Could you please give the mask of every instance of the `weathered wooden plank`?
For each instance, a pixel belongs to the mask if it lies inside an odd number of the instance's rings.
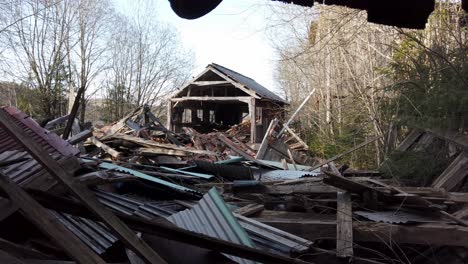
[[[32,198],[24,191],[10,180],[7,176],[0,172],[0,188],[4,190],[10,198],[19,208],[22,214],[33,223],[47,236],[57,243],[57,245],[61,246],[68,255],[75,260],[81,263],[106,263],[77,237],[66,228],[48,211]]]
[[[201,150],[179,146],[173,144],[161,143],[154,141],[150,140],[146,140],[138,137],[128,135],[116,134],[111,136],[111,138],[120,139],[137,144],[143,146],[147,148],[164,148],[174,150],[178,150],[183,151],[188,153],[192,153],[206,155],[216,156],[217,154],[211,151]]]
[[[444,189],[447,191],[452,191],[468,174],[468,157],[464,150],[453,161],[436,179],[432,184],[432,187],[438,189]]]
[[[255,203],[253,204],[249,204],[235,210],[234,209],[234,213],[244,216],[249,216],[257,213],[263,210],[264,210],[264,205],[260,204],[255,204]]]
[[[288,148],[287,151],[289,157],[292,163],[295,170],[298,170],[296,163],[292,154],[291,150]]]
[[[254,162],[260,165],[274,169],[278,169],[277,168],[269,165],[254,158],[242,150],[238,148],[235,144],[224,135],[220,133],[218,133],[218,138],[230,148],[238,154],[240,155],[247,160]]]
[[[366,191],[377,191],[376,189],[362,183],[360,183],[336,174],[329,171],[324,171],[327,177],[324,178],[322,182],[340,189],[352,192],[352,193],[361,194]]]
[[[70,115],[66,115],[59,117],[48,122],[44,127],[45,129],[50,130],[54,128],[56,126],[64,123],[68,120],[69,116]]]
[[[242,102],[247,103],[249,102],[251,97],[247,96],[241,96],[221,97],[217,97],[199,96],[184,96],[186,97],[174,98],[169,99],[173,102],[193,101],[238,101]]]
[[[69,143],[73,145],[74,145],[81,142],[85,140],[93,135],[91,130],[86,130],[79,132],[80,133],[74,135],[70,138],[68,140]]]
[[[152,147],[150,148],[139,148],[137,151],[140,155],[147,156],[169,155],[172,156],[179,156],[183,157],[188,156],[188,153],[184,151],[178,150],[169,149],[165,148]]]
[[[310,149],[309,148],[309,146],[294,132],[290,127],[286,126],[285,127],[286,129],[291,136],[298,141],[298,145],[299,144],[306,150]]]
[[[338,257],[349,257],[353,256],[353,242],[352,209],[351,194],[348,192],[338,192],[337,195],[337,236],[336,241],[337,253],[336,253]]]
[[[227,85],[232,83],[228,81],[195,81],[190,83],[197,86],[212,86]]]
[[[430,246],[457,246],[468,247],[468,227],[446,224],[434,224],[404,225],[398,225],[382,223],[366,222],[355,221],[353,224],[353,240],[356,242],[371,242],[391,244],[397,243],[408,244],[414,244]],[[336,221],[305,219],[300,219],[272,218],[262,218],[258,217],[253,219],[296,235],[305,239],[313,241],[326,238],[335,239],[336,235]]]
[[[257,129],[256,128],[256,117],[257,119],[256,112],[256,99],[252,97],[248,105],[249,107],[249,113],[251,126],[250,127],[251,132],[250,133],[250,143],[255,144],[256,142],[257,135],[256,134]]]
[[[0,249],[9,253],[15,256],[19,256],[24,258],[37,259],[52,259],[53,257],[40,252],[30,248],[24,247],[26,246],[16,244],[10,241],[0,238]]]
[[[120,152],[119,152],[105,144],[100,141],[94,137],[91,137],[91,141],[93,144],[99,148],[100,148],[113,157],[117,159],[121,156]]]
[[[80,200],[85,204],[90,211],[99,216],[100,220],[108,226],[125,244],[146,261],[149,263],[165,263],[165,261],[158,255],[144,242],[140,239],[122,222],[112,213],[108,210],[100,203],[92,192],[78,182],[73,180],[73,175],[62,167],[40,146],[31,138],[17,125],[9,120],[8,115],[0,110],[0,125],[5,128],[9,135],[23,145],[23,146],[49,173],[52,176],[62,183],[66,187]]]
[[[311,92],[309,94],[303,101],[291,116],[288,120],[283,126],[283,127],[279,133],[278,132],[278,137],[282,137],[281,136],[285,131],[289,125],[294,119],[295,117],[312,96],[314,93],[316,89],[317,88],[313,88]]]
[[[398,151],[407,151],[411,146],[411,145],[425,132],[419,129],[413,129],[405,138],[396,148],[395,150]]]
[[[279,121],[277,118],[276,118],[271,121],[267,130],[263,138],[259,148],[257,152],[256,157],[258,159],[263,159],[265,155],[268,148],[268,145],[273,132],[277,125],[278,125]]]

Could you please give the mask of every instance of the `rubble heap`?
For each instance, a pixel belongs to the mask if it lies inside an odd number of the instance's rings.
[[[429,131],[413,130],[396,150],[409,152],[442,141],[449,147],[446,169],[427,186],[407,186],[393,178],[383,178],[379,172],[354,170],[334,163],[342,154],[322,162],[307,155],[307,145],[287,126],[274,119],[258,149],[247,143],[249,130],[240,126],[225,132],[199,133],[191,128],[185,128],[183,133],[169,132],[147,107],[139,108],[114,124],[94,131],[75,128],[71,138],[64,140],[58,136],[67,117],[51,121],[43,128],[25,114],[11,107],[0,108],[0,257],[1,263],[285,263],[341,263],[346,260],[361,263],[438,263],[442,259],[448,263],[466,263],[468,259],[466,248],[468,193],[463,192],[468,161],[464,150],[468,145],[464,136]],[[357,146],[343,155],[371,143],[373,139]]]

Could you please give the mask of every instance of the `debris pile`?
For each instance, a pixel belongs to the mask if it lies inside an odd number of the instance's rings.
[[[468,193],[464,193],[467,161],[464,149],[468,146],[465,136],[443,134],[433,131],[414,130],[398,147],[398,151],[414,151],[442,141],[449,148],[446,169],[426,187],[402,185],[396,178],[384,178],[379,172],[354,170],[334,163],[342,154],[322,162],[307,155],[307,145],[285,124],[273,119],[260,145],[255,147],[247,143],[249,129],[241,125],[228,131],[203,134],[186,127],[182,133],[169,132],[148,107],[140,107],[114,124],[97,129],[80,131],[79,126],[74,126],[70,139],[64,140],[59,137],[67,117],[51,121],[43,128],[25,114],[11,107],[5,107],[0,109],[0,257],[1,263],[275,263],[340,263],[344,261],[360,263],[438,263],[442,260],[448,263],[467,263],[468,255],[466,250],[468,233],[467,213]],[[343,154],[347,153],[371,143],[372,139]]]

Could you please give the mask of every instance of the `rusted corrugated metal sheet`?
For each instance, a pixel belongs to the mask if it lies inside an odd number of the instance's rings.
[[[203,234],[246,246],[253,247],[253,244],[248,235],[232,214],[214,187],[192,208],[182,211],[167,218],[171,222],[180,227],[188,230]],[[254,263],[252,261],[228,255],[225,256],[239,263]]]
[[[79,154],[79,150],[74,147],[54,133],[52,133],[39,126],[34,120],[24,113],[12,107],[2,107],[0,110],[8,114],[10,121],[18,125],[33,139],[46,150],[49,155],[54,159],[60,162],[71,156],[75,156]],[[2,171],[16,183],[24,187],[33,188],[45,191],[49,189],[57,183],[34,159],[29,160],[3,167]],[[14,159],[20,157],[30,157],[23,147],[18,143],[0,126],[0,161],[5,161]]]

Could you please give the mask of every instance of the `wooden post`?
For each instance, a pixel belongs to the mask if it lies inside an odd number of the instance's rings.
[[[251,120],[251,143],[254,144],[256,143],[256,101],[255,101],[256,99],[252,97],[249,104],[249,112]]]
[[[352,209],[351,194],[348,192],[337,192],[337,244],[336,242],[337,250],[337,257],[349,257],[353,256],[353,234],[352,213]]]
[[[172,114],[173,102],[171,101],[168,102],[167,111],[167,123],[166,127],[169,131],[173,131],[173,126],[172,128],[173,119],[172,121],[173,116]]]

